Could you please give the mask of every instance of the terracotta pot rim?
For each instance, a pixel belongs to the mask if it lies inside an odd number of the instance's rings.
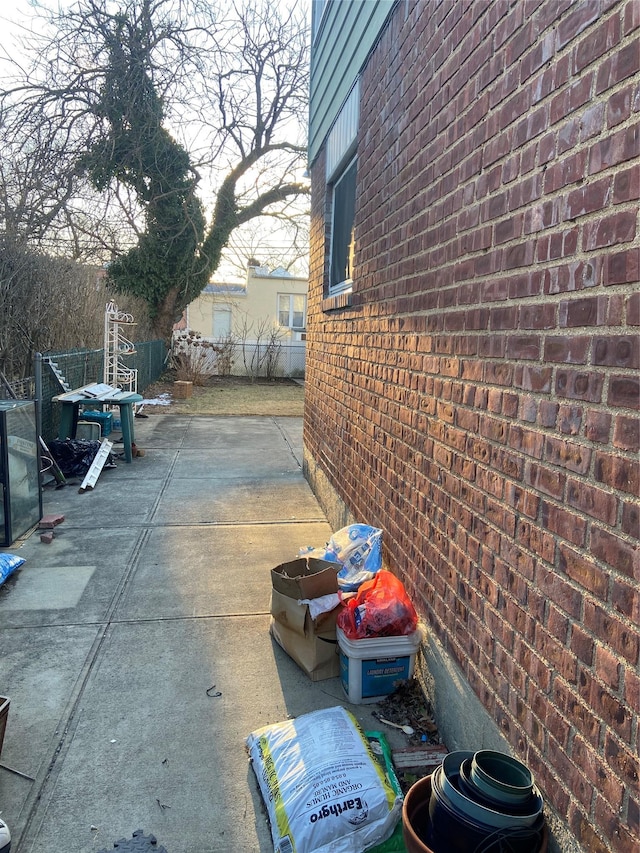
[[[402,823],[404,840],[408,853],[434,853],[433,849],[428,846],[418,835],[409,821],[409,808],[418,798],[418,794],[429,794],[426,798],[422,795],[422,801],[427,807],[431,794],[433,774],[429,774],[416,781],[411,787],[405,796],[402,808]],[[537,853],[547,853],[549,838],[548,827],[545,820],[542,830],[542,843]]]
[[[432,783],[432,773],[416,781],[411,787],[405,796],[402,809],[402,814],[403,834],[408,853],[433,853],[432,849],[418,836],[409,819],[409,806],[417,799],[416,795],[424,789],[426,794],[426,803],[427,807],[431,795]]]

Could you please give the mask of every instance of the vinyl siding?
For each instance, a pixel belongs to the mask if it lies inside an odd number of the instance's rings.
[[[396,0],[363,0],[351,3],[330,0],[312,48],[310,96],[309,143],[309,162],[313,163],[352,86],[390,13],[396,4]]]

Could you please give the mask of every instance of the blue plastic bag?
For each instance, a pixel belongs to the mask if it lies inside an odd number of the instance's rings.
[[[0,553],[0,585],[18,568],[25,562],[24,558],[19,557],[8,553]]]
[[[338,573],[338,581],[339,589],[345,592],[356,591],[364,581],[372,579],[382,566],[382,530],[363,524],[356,523],[343,528],[332,535],[325,548],[309,548],[300,550],[300,556],[312,556],[329,561],[341,563],[342,567]]]

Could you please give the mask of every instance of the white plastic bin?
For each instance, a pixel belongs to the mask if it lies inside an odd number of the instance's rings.
[[[338,641],[340,661],[340,675],[343,688],[350,702],[357,704],[375,703],[394,691],[396,682],[412,678],[414,669],[416,653],[420,645],[422,634],[419,629],[410,635],[393,637],[370,638],[358,640],[350,640],[338,626],[336,632]]]

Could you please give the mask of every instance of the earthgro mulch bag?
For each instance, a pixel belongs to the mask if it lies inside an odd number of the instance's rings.
[[[340,706],[309,713],[294,719],[264,727],[250,734],[246,742],[250,757],[269,816],[275,853],[360,853],[386,840],[392,834],[401,814],[403,796],[395,790],[383,768],[375,759],[368,741],[353,715]]]

